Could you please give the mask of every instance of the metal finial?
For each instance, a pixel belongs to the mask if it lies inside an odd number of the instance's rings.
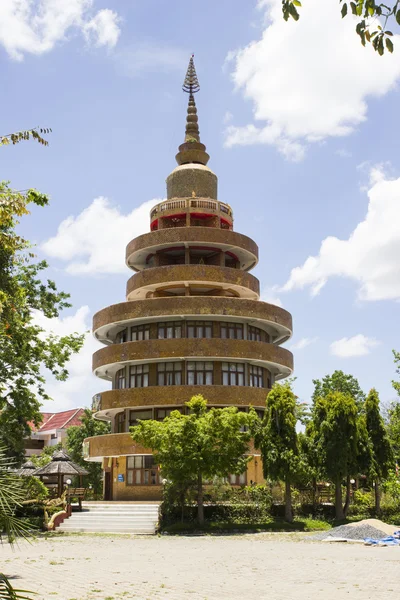
[[[182,87],[183,91],[191,95],[199,91],[200,87],[197,76],[194,63],[194,54],[192,54],[190,58],[188,67],[184,82]]]

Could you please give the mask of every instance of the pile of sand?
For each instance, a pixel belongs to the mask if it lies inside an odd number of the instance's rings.
[[[393,535],[394,531],[400,530],[400,526],[388,524],[378,519],[369,518],[371,519],[365,519],[361,521],[357,522],[349,523],[348,526],[352,527],[356,527],[362,525],[368,525],[380,531],[381,531],[387,535]]]
[[[377,540],[382,539],[388,536],[392,536],[396,530],[400,529],[400,527],[387,524],[380,520],[376,519],[366,519],[361,521],[335,527],[330,530],[319,533],[311,538],[319,541],[336,542],[334,541],[362,542],[367,538],[371,538]]]

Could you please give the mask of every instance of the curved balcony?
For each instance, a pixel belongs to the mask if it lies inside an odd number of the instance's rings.
[[[263,366],[272,371],[277,379],[290,375],[293,369],[293,354],[285,348],[269,343],[243,340],[208,338],[198,339],[181,338],[177,339],[166,339],[148,340],[115,344],[102,348],[93,354],[93,370],[96,375],[110,381],[115,372],[124,364],[138,364],[148,362],[161,362],[167,360],[179,360],[183,358],[196,358],[206,360],[222,359],[228,361],[247,361],[259,366]],[[163,387],[164,394],[174,393]]]
[[[242,234],[228,230],[205,227],[176,227],[178,228],[163,229],[142,235],[129,242],[126,249],[126,265],[134,270],[140,271],[148,267],[148,260],[153,254],[167,248],[174,247],[180,244],[184,247],[193,247],[212,248],[216,247],[224,252],[231,252],[239,259],[242,270],[250,270],[258,263],[258,245],[250,238]]]
[[[95,412],[94,416],[101,419],[108,420],[117,412],[125,408],[149,407],[156,406],[161,407],[182,406],[196,394],[202,394],[210,406],[222,407],[229,406],[246,407],[250,406],[257,407],[265,407],[266,399],[270,389],[244,386],[200,385],[183,385],[166,387],[156,386],[136,388],[109,390],[96,395]]]
[[[105,457],[117,457],[126,455],[143,454],[151,454],[151,450],[145,448],[135,443],[129,433],[121,433],[117,434],[109,434],[86,438],[83,443],[85,460],[92,462],[100,462]]]
[[[256,300],[249,300],[233,298],[207,297],[194,297],[157,298],[127,302],[112,305],[96,313],[93,318],[93,330],[95,337],[104,343],[108,343],[115,338],[116,332],[130,323],[135,325],[150,321],[161,321],[167,318],[179,317],[213,319],[221,319],[228,321],[233,319],[246,321],[249,325],[262,326],[266,325],[275,344],[281,343],[291,337],[292,331],[292,318],[289,312],[277,306]]]
[[[219,215],[231,222],[233,221],[233,213],[232,208],[228,204],[215,200],[207,198],[177,198],[161,202],[151,209],[150,214],[151,222],[161,217],[173,215],[177,213],[206,211],[210,213]]]
[[[259,299],[259,280],[252,275],[244,271],[227,267],[221,267],[205,265],[174,265],[172,266],[157,267],[135,273],[127,282],[127,300],[138,300],[145,299],[155,292],[161,292],[173,294],[180,296],[185,296],[185,288],[199,289],[203,293],[209,292],[209,296],[229,294],[243,298],[254,299]]]

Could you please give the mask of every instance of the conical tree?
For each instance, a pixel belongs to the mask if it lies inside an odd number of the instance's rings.
[[[285,519],[289,522],[293,522],[293,516],[291,486],[299,467],[299,449],[296,428],[296,399],[289,382],[282,384],[275,384],[267,399],[265,414],[261,425],[255,435],[255,443],[261,452],[264,477],[274,480],[282,480],[285,485]]]
[[[379,397],[378,393],[375,389],[371,389],[367,397],[365,404],[366,425],[371,447],[371,452],[370,475],[374,482],[375,486],[375,508],[378,515],[381,511],[380,503],[381,497],[381,491],[380,486],[381,480],[387,477],[391,468],[393,468],[394,458],[388,434],[382,417],[380,413],[379,401]]]

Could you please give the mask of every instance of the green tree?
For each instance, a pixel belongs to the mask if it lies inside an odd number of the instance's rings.
[[[313,380],[314,390],[312,397],[313,404],[319,397],[323,397],[332,392],[339,392],[351,395],[355,400],[358,406],[363,406],[365,399],[365,394],[361,389],[358,380],[350,374],[345,374],[342,370],[337,370],[331,375],[327,375],[320,380]]]
[[[85,409],[84,415],[81,418],[81,425],[68,428],[67,433],[67,442],[66,440],[67,451],[73,461],[85,468],[89,473],[86,480],[89,485],[92,485],[95,496],[100,496],[102,493],[102,468],[101,463],[85,461],[83,455],[83,442],[85,438],[94,436],[103,435],[110,433],[110,424],[94,419],[91,410]]]
[[[350,476],[354,471],[354,464],[358,457],[360,448],[359,443],[358,409],[354,398],[351,394],[334,391],[316,399],[313,413],[314,425],[314,440],[321,460],[321,464],[324,474],[335,484],[335,510],[337,519],[344,519],[345,512],[342,500],[342,481]]]
[[[339,0],[341,13],[343,18],[350,14],[354,15],[357,19],[355,30],[358,35],[363,46],[370,42],[374,49],[380,55],[384,54],[385,48],[392,54],[394,47],[392,40],[393,33],[388,28],[393,24],[400,25],[400,0],[386,0],[382,2],[374,0],[357,0],[351,1],[343,0]],[[297,9],[302,6],[300,0],[282,0],[282,6],[283,16],[286,21],[292,18],[296,21],[301,17]],[[320,10],[324,10],[322,4]]]
[[[48,197],[33,189],[23,193],[12,190],[6,181],[0,185],[0,443],[7,448],[8,454],[21,461],[24,454],[23,440],[30,434],[29,422],[39,425],[41,419],[40,410],[41,401],[50,399],[45,390],[45,377],[42,370],[45,368],[60,381],[64,381],[68,375],[66,365],[72,353],[79,351],[84,341],[84,335],[73,334],[59,337],[52,334],[48,335],[34,320],[34,310],[49,318],[58,316],[61,310],[71,306],[67,301],[70,295],[58,291],[53,281],[43,282],[40,275],[48,266],[45,261],[35,263],[30,244],[16,232],[19,218],[29,213],[28,207],[31,203],[42,207],[48,204]]]
[[[394,360],[396,368],[396,372],[400,377],[400,353],[393,350]],[[399,396],[400,396],[400,381],[394,381],[393,379],[392,384],[393,388],[394,388]]]
[[[283,481],[285,485],[285,519],[289,522],[293,522],[292,497],[291,487],[294,479],[298,474],[300,466],[300,458],[298,439],[296,429],[296,399],[289,382],[282,384],[275,384],[267,398],[266,407],[264,418],[255,435],[255,445],[261,450],[264,478]]]
[[[375,484],[375,507],[377,514],[380,514],[381,484],[381,480],[387,478],[391,469],[393,469],[394,463],[393,453],[387,431],[382,417],[380,412],[379,401],[379,395],[375,389],[371,389],[367,397],[365,404],[366,425],[371,447],[371,458],[369,474]]]
[[[204,483],[216,477],[226,477],[230,474],[239,474],[243,473],[250,458],[246,455],[251,437],[251,431],[257,418],[254,409],[248,413],[240,412],[234,407],[219,409],[208,409],[206,400],[200,395],[192,398],[186,405],[190,414],[183,414],[175,410],[163,421],[141,421],[131,429],[131,435],[135,442],[153,450],[155,459],[160,466],[162,476],[173,483],[196,482],[197,488],[198,522],[202,525],[204,521],[203,492]]]

